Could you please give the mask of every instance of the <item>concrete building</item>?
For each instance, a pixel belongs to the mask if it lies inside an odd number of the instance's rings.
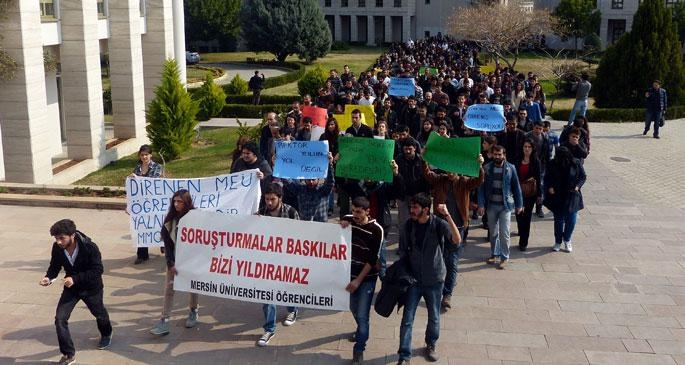
[[[4,48],[21,66],[12,80],[3,81],[0,90],[0,125],[2,153],[0,157],[0,181],[45,184],[68,184],[121,157],[137,151],[140,144],[147,142],[145,127],[145,106],[153,97],[154,87],[159,83],[163,62],[175,56],[185,71],[182,0],[16,0],[9,3],[8,14],[0,24]],[[103,75],[109,63],[113,119],[111,136],[106,137],[103,107]],[[174,14],[180,14],[181,37],[174,37]]]

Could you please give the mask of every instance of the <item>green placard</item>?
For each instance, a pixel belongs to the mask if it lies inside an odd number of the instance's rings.
[[[385,140],[361,137],[339,137],[339,150],[340,158],[336,166],[336,176],[368,180],[390,182],[393,178],[391,163],[393,158],[395,142],[394,140]]]
[[[425,73],[427,68],[428,69],[430,70],[431,77],[432,76],[437,76],[438,74],[439,73],[437,68],[429,68],[422,66],[419,70],[419,76],[423,76]]]
[[[478,159],[480,151],[481,137],[449,138],[442,137],[433,131],[429,136],[423,156],[427,162],[436,167],[446,171],[475,177],[479,176],[480,166]]]

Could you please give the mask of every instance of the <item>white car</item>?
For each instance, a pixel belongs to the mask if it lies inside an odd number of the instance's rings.
[[[200,62],[200,56],[198,52],[196,52],[186,51],[186,64],[196,64]]]

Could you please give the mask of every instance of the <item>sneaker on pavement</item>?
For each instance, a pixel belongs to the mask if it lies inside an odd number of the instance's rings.
[[[397,365],[410,365],[410,360],[406,359],[400,359],[399,361],[398,359]]]
[[[71,364],[75,362],[75,355],[63,355],[59,361],[58,364],[61,365],[67,365]]]
[[[499,258],[494,256],[492,256],[486,260],[486,263],[492,265],[494,265],[498,263],[499,262]]]
[[[102,336],[98,344],[98,347],[96,347],[100,350],[103,350],[108,348],[111,346],[112,338],[112,334],[108,335],[110,336]]]
[[[271,339],[275,336],[275,332],[272,332],[266,331],[257,342],[257,345],[261,347],[263,347],[267,346]]]
[[[553,251],[558,252],[561,250],[561,243],[555,243],[552,249]]]
[[[572,244],[569,240],[568,242],[565,242],[565,251],[569,253],[571,253],[573,251]]]
[[[427,360],[431,362],[435,362],[439,360],[439,356],[436,351],[435,346],[436,345],[427,345],[426,348],[426,356]]]
[[[359,365],[363,364],[363,352],[359,352],[355,351],[353,353],[352,365]]]
[[[168,318],[164,318],[159,321],[150,331],[151,334],[156,335],[165,335],[169,334],[169,327],[170,327]]]
[[[285,326],[292,326],[297,320],[297,311],[293,311],[295,312],[289,312],[282,324]]]
[[[542,218],[546,217],[545,216],[544,212],[543,212],[541,208],[540,210],[536,212],[537,217]]]
[[[451,309],[451,295],[444,295],[441,302],[441,309],[444,311]]]
[[[198,310],[196,309],[191,309],[186,320],[185,325],[186,328],[191,328],[195,326],[196,326],[199,315]]]
[[[351,342],[356,342],[356,332],[354,332],[348,337],[348,341]]]
[[[138,265],[143,263],[144,262],[148,260],[148,258],[142,258],[138,257],[134,262],[134,265]]]
[[[509,260],[507,259],[502,259],[497,267],[498,270],[504,270],[508,265]]]

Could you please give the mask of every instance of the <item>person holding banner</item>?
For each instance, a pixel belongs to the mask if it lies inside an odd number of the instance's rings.
[[[272,181],[272,170],[269,164],[259,153],[259,149],[256,143],[250,141],[243,145],[240,159],[233,164],[230,173],[232,173],[254,169],[258,169],[257,173],[257,177],[260,181],[262,191],[265,190],[266,185]]]
[[[140,176],[145,177],[158,178],[162,176],[163,170],[163,166],[152,160],[152,149],[149,145],[145,144],[140,146],[138,154],[139,162],[130,176],[133,177]],[[137,265],[149,260],[149,252],[148,247],[138,247],[136,260],[134,261],[134,265]],[[163,246],[161,249],[162,255],[164,252]]]
[[[265,205],[259,210],[258,214],[266,216],[286,218],[299,220],[299,215],[296,209],[282,202],[283,192],[282,187],[277,183],[270,183],[264,192]],[[265,320],[264,329],[264,333],[257,342],[257,345],[261,347],[267,346],[271,339],[275,336],[277,308],[274,304],[263,304],[263,309]],[[291,326],[297,321],[298,308],[294,307],[287,307],[288,314],[283,323],[284,326]]]
[[[444,203],[437,206],[436,213],[446,218],[443,220],[430,213],[431,199],[428,195],[420,193],[410,199],[410,219],[405,223],[400,232],[399,252],[400,258],[406,257],[417,283],[409,288],[407,292],[400,328],[399,360],[398,365],[408,364],[412,355],[412,329],[416,310],[422,296],[425,301],[428,314],[428,319],[425,334],[426,351],[425,356],[430,361],[436,361],[440,359],[436,351],[436,344],[439,337],[440,327],[440,302],[446,271],[443,256],[447,245],[458,245],[462,240],[457,226]]]
[[[342,217],[340,223],[343,228],[352,225],[352,233],[351,240],[352,246],[351,269],[351,281],[345,288],[350,294],[350,310],[357,324],[357,328],[354,337],[355,343],[353,351],[353,364],[361,364],[369,335],[369,315],[376,284],[379,274],[378,269],[379,253],[384,237],[384,230],[378,222],[370,217],[370,201],[364,197],[357,197],[352,200],[352,214]]]
[[[173,305],[174,293],[173,282],[174,284],[174,278],[178,273],[175,267],[175,257],[177,237],[177,227],[180,219],[191,210],[195,208],[189,191],[185,189],[180,189],[173,194],[168,212],[165,218],[161,233],[162,238],[164,242],[166,262],[167,267],[165,279],[164,298],[162,313],[160,320],[150,331],[151,334],[160,336],[169,334],[170,330],[170,316]],[[189,302],[189,313],[185,323],[185,328],[191,328],[196,325],[198,318],[198,294],[191,292]]]

